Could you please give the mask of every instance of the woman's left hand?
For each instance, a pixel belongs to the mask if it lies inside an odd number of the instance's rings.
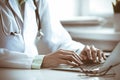
[[[106,60],[106,56],[105,56],[104,52],[99,49],[95,48],[93,45],[91,46],[86,45],[82,51],[81,50],[80,56],[82,60],[80,60],[84,63],[97,63],[103,61],[101,60]]]

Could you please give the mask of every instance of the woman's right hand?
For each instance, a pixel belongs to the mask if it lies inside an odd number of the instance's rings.
[[[78,66],[82,64],[80,56],[75,53],[74,51],[64,50],[57,50],[56,52],[49,54],[44,57],[43,62],[41,68],[53,68],[59,66],[61,64],[65,64],[73,66]]]

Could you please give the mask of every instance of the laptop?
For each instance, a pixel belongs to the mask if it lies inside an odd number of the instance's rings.
[[[113,67],[118,66],[116,65],[120,65],[120,42],[119,42],[110,55],[105,62],[101,68],[100,66],[99,72],[101,72],[107,69],[112,66]]]
[[[111,53],[106,53],[104,54],[108,57],[106,61],[102,61],[101,63],[87,64],[81,65],[82,68],[88,70],[94,70],[92,69],[96,70],[94,69],[102,71],[108,68],[112,65],[114,65],[120,62],[120,41]],[[81,72],[83,71],[79,68],[81,67],[74,67],[63,64],[62,63],[59,67],[53,68],[51,69],[56,70],[64,71],[77,72]]]

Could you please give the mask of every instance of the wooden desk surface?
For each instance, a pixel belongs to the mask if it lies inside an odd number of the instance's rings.
[[[6,69],[0,68],[0,80],[115,80],[114,77],[92,77],[84,76],[80,76],[80,73],[76,72],[59,71],[55,70],[44,69],[38,70],[30,70],[16,69]]]

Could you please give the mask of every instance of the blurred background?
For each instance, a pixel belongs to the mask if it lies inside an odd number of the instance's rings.
[[[107,17],[112,15],[113,13],[112,2],[115,2],[115,0],[47,0],[50,1],[50,5],[53,9],[53,7],[55,8],[55,12],[59,17],[59,19],[62,19],[67,17],[80,16],[86,16],[90,15],[88,16],[92,15],[101,16]]]
[[[60,21],[65,28],[70,34],[74,40],[81,42],[84,44],[92,45],[92,44],[96,46],[96,47],[101,49],[107,52],[111,52],[120,40],[120,31],[116,31],[114,25],[114,13],[112,3],[113,1],[115,4],[116,0],[48,0],[50,7],[50,9],[52,16],[56,16]]]

